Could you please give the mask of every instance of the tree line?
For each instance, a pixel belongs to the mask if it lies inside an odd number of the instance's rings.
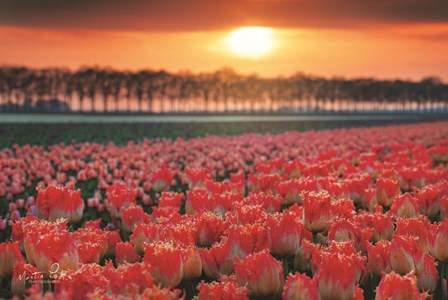
[[[2,66],[0,70],[0,111],[5,112],[43,111],[62,112],[138,112],[142,113],[223,112],[303,112],[336,112],[437,111],[448,111],[448,85],[435,77],[424,78],[420,81],[398,80],[381,80],[370,78],[347,79],[342,77],[327,78],[307,75],[300,73],[290,76],[266,78],[255,75],[240,75],[228,67],[215,72],[194,74],[190,72],[170,73],[165,71],[143,70],[135,72],[96,67],[84,67],[74,71],[63,68],[49,68],[35,69],[13,66]]]

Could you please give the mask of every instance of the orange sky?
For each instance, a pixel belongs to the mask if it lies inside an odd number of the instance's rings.
[[[446,6],[437,0],[428,0],[428,12],[423,8],[427,6],[412,7],[395,15],[389,13],[382,7],[363,8],[353,4],[355,0],[340,0],[347,5],[334,13],[330,7],[323,11],[303,0],[294,2],[283,0],[234,0],[221,7],[223,13],[217,12],[220,8],[199,0],[190,1],[192,7],[178,7],[182,2],[174,1],[178,6],[161,6],[153,1],[144,2],[137,0],[130,1],[143,6],[152,3],[151,11],[165,12],[165,19],[144,11],[137,15],[126,17],[118,8],[114,10],[107,6],[119,3],[114,0],[98,1],[98,6],[85,7],[87,0],[78,1],[83,11],[75,12],[76,8],[59,7],[55,0],[42,0],[48,7],[16,7],[12,1],[7,5],[0,3],[0,64],[26,65],[31,67],[62,66],[74,68],[84,65],[110,66],[121,69],[165,69],[169,71],[190,70],[194,72],[211,71],[227,66],[241,73],[257,73],[263,76],[288,75],[298,72],[328,76],[365,77],[419,79],[425,76],[437,76],[448,82],[448,22],[437,10],[437,5]],[[229,51],[224,41],[230,31],[241,26],[268,26],[274,29],[275,47],[271,53],[257,59],[240,57]],[[107,15],[91,16],[108,7]],[[303,4],[295,13],[289,11],[299,2]],[[237,5],[255,8],[249,13]],[[328,4],[330,0],[315,0],[315,3]],[[205,19],[193,18],[200,13]],[[302,16],[302,23],[294,18]],[[212,18],[206,14],[216,14]],[[418,0],[414,3],[425,3]]]

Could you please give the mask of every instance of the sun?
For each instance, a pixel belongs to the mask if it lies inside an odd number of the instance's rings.
[[[226,40],[229,51],[237,55],[245,57],[254,58],[258,58],[266,55],[271,52],[274,46],[274,40],[273,36],[274,30],[270,28],[266,27],[242,27],[237,29],[230,32]]]

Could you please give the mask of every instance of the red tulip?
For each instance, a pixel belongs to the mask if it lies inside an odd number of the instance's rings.
[[[430,255],[425,253],[424,256],[423,268],[421,272],[417,276],[417,286],[421,291],[425,291],[434,292],[438,283],[439,276],[434,258]]]
[[[352,221],[347,219],[339,218],[337,219],[333,219],[330,224],[328,232],[328,237],[330,240],[341,241],[349,241],[353,242],[355,246],[359,246],[361,242],[361,231],[359,227],[355,226]]]
[[[224,300],[228,299],[243,300],[248,300],[248,290],[244,287],[239,287],[234,276],[232,277],[222,276],[219,281],[220,282],[215,281],[207,283],[203,281],[197,286],[198,292],[198,300],[212,300],[219,299]]]
[[[228,242],[226,238],[221,241],[221,242],[214,245],[208,249],[203,248],[199,250],[201,257],[203,269],[204,273],[210,278],[217,279],[222,274],[226,275],[231,274],[234,270],[234,257],[231,252],[231,249]]]
[[[430,244],[430,251],[433,256],[438,260],[444,262],[448,262],[448,220],[444,219],[443,221],[436,225],[434,223],[431,227]]]
[[[27,278],[30,282],[38,272],[37,268],[29,264],[27,264],[23,261],[19,261],[21,262],[17,262],[14,268],[12,277],[11,282],[11,290],[14,296],[19,297],[23,297],[24,293],[25,294]]]
[[[34,247],[34,258],[37,269],[45,275],[48,276],[55,271],[65,271],[69,269],[74,270],[78,269],[78,264],[80,260],[77,249],[72,237],[72,234],[66,231],[64,232],[53,231],[40,236],[35,242]]]
[[[298,271],[302,272],[311,271],[311,264],[312,256],[316,253],[320,251],[320,246],[311,242],[307,240],[303,240],[300,247],[297,250],[295,255],[294,266]]]
[[[294,255],[301,243],[302,238],[306,234],[305,231],[307,231],[304,226],[301,222],[296,215],[290,213],[284,212],[283,214],[273,215],[267,219],[266,224],[270,230],[268,232],[269,236],[270,248],[270,252],[276,255],[284,256],[285,255]]]
[[[293,275],[289,273],[282,295],[282,300],[320,300],[317,285],[315,280],[308,277],[304,274],[297,273]]]
[[[150,273],[156,283],[160,284],[164,287],[173,287],[179,284],[183,277],[183,267],[185,259],[182,249],[171,243],[157,242],[146,245],[145,254],[143,259],[144,263],[149,264],[150,268]]]
[[[130,239],[136,253],[142,255],[144,252],[145,244],[148,243],[159,240],[161,228],[161,224],[143,224],[141,223],[136,226]]]
[[[89,294],[96,292],[105,295],[111,284],[110,277],[106,278],[103,273],[104,268],[97,264],[80,264],[80,268],[76,270],[68,270],[65,275],[58,278],[54,285],[54,294],[62,298],[77,300],[87,299]]]
[[[138,293],[142,294],[148,288],[154,287],[153,280],[150,275],[150,267],[142,263],[137,263],[129,264],[125,263],[118,267],[117,271],[119,271],[121,276],[122,276],[121,293],[128,291],[136,288],[138,288]],[[114,270],[113,266],[110,268]]]
[[[303,215],[303,223],[307,229],[313,232],[320,232],[326,230],[328,227],[328,222],[332,219],[334,215],[333,208],[331,201],[330,196],[327,192],[320,192],[318,193],[312,192],[304,194],[303,208],[304,206]]]
[[[376,290],[375,300],[399,300],[403,299],[410,300],[423,300],[427,298],[424,295],[420,293],[417,287],[417,282],[416,277],[412,274],[408,274],[403,277],[393,272],[392,273],[383,275],[383,276]]]
[[[419,215],[419,211],[418,200],[410,195],[409,193],[406,193],[395,198],[391,207],[390,210],[393,215],[398,218],[411,218],[415,217]]]
[[[108,237],[102,230],[96,229],[81,228],[73,233],[73,239],[77,247],[79,256],[82,263],[99,263],[102,258],[106,253],[108,246]]]
[[[111,231],[104,230],[103,233],[106,236],[107,240],[107,245],[106,256],[115,256],[115,250],[116,246],[120,241],[121,243],[121,238],[118,231],[119,230]]]
[[[429,246],[429,236],[430,232],[429,231],[430,225],[429,220],[424,216],[419,217],[421,218],[398,219],[396,223],[396,230],[395,235],[405,235],[414,236],[418,238],[418,242],[421,248],[425,252],[429,252],[430,247]]]
[[[23,262],[23,258],[19,248],[19,244],[16,242],[11,243],[9,242],[0,243],[0,278],[8,279],[13,273],[13,269],[18,262]]]
[[[200,214],[196,217],[197,235],[198,245],[205,247],[210,246],[214,243],[218,241],[224,230],[227,225],[224,219],[211,212],[205,212]]]
[[[122,209],[131,206],[132,204],[136,204],[135,198],[136,198],[135,192],[133,190],[129,189],[122,183],[116,182],[111,186],[107,188],[107,193],[106,195],[109,202],[109,207],[110,213],[112,218],[116,219],[120,219],[122,213]]]
[[[392,205],[393,200],[396,196],[400,195],[400,191],[398,181],[387,178],[379,178],[376,182],[376,193],[377,203],[383,206],[384,206],[388,207]]]
[[[138,205],[131,205],[131,206],[123,208],[122,209],[121,218],[123,230],[127,232],[132,232],[137,224],[141,223],[145,223],[148,221],[149,217],[144,211],[142,207]]]
[[[395,236],[391,242],[390,253],[390,264],[393,271],[399,274],[404,275],[412,271],[419,273],[423,266],[423,252],[418,243],[417,238],[409,236]]]
[[[353,261],[351,256],[342,255],[334,252],[333,254],[325,255],[321,258],[320,268],[317,274],[318,286],[320,298],[323,300],[330,299],[352,299],[354,295],[357,278],[356,277],[356,269],[355,262]]]
[[[166,191],[168,190],[175,175],[175,173],[171,170],[167,168],[162,168],[155,172],[152,176],[152,182],[154,191],[159,192]]]
[[[374,246],[368,243],[367,250],[368,262],[368,266],[372,273],[380,277],[383,273],[388,273],[391,271],[390,262],[390,250],[391,242],[387,241],[379,241]]]
[[[377,242],[381,240],[391,240],[393,236],[394,232],[394,224],[393,220],[391,216],[387,214],[375,214],[373,217],[371,225],[373,229],[373,239],[376,243]]]
[[[158,207],[173,207],[179,210],[181,206],[182,201],[184,197],[184,194],[182,194],[174,192],[162,192],[161,196],[158,202]]]
[[[247,287],[252,295],[257,296],[273,296],[280,295],[284,285],[283,268],[280,262],[274,259],[267,251],[252,254],[242,259],[238,258],[235,259],[235,272],[237,279],[239,285]]]
[[[202,273],[202,264],[201,257],[198,251],[195,246],[189,246],[181,250],[185,251],[184,252],[184,258],[185,258],[183,266],[183,279],[188,280],[194,279],[200,277]]]
[[[115,260],[117,264],[123,264],[127,262],[132,264],[140,261],[141,257],[134,251],[132,244],[128,243],[120,242],[116,245],[116,249]]]
[[[188,181],[189,189],[199,188],[203,188],[205,187],[205,183],[206,181],[211,179],[207,172],[203,169],[194,169],[186,168],[184,171],[185,173],[188,177]]]
[[[438,216],[440,209],[440,198],[443,194],[443,188],[440,188],[435,185],[428,185],[421,188],[414,190],[414,196],[416,197],[421,213],[426,215],[429,217],[434,218]]]
[[[59,218],[66,218],[70,223],[74,223],[80,220],[82,216],[85,204],[81,197],[81,191],[76,189],[76,191],[69,187],[58,187],[51,185],[44,189],[38,189],[38,195],[36,201],[36,208],[38,217],[52,221],[53,221]]]
[[[444,196],[440,201],[440,217],[443,221],[443,219],[448,219],[448,196]]]

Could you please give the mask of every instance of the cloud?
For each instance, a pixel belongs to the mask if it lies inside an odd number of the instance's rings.
[[[231,0],[223,1],[201,0],[82,0],[73,1],[53,0],[0,0],[0,25],[41,28],[126,30],[139,31],[205,31],[226,29],[237,26],[251,25],[296,28],[354,28],[370,26],[383,23],[448,23],[448,1],[444,0],[255,0]]]

